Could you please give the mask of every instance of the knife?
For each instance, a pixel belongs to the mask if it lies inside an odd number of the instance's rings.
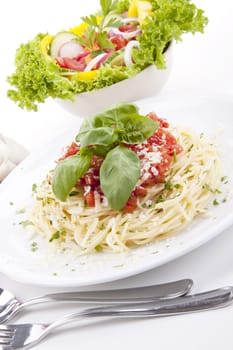
[[[10,292],[4,289],[0,288],[0,322],[3,323],[10,319],[22,309],[29,306],[41,303],[60,302],[92,303],[99,304],[132,304],[140,304],[154,301],[154,302],[167,299],[179,297],[188,293],[192,287],[193,281],[189,279],[180,280],[163,284],[140,287],[121,289],[109,290],[70,292],[48,294],[30,299],[22,302],[18,299]]]
[[[146,303],[150,301],[174,298],[184,295],[190,292],[194,282],[190,279],[183,279],[181,280],[173,281],[168,283],[158,284],[140,287],[128,288],[122,289],[102,290],[58,293],[48,294],[41,297],[34,298],[28,301],[28,305],[34,303],[46,302],[67,301],[95,303],[112,303],[116,304],[131,303]]]

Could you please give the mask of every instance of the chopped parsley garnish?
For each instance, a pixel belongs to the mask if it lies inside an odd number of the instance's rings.
[[[181,188],[181,185],[178,183],[173,186],[177,189]]]
[[[53,234],[49,240],[49,242],[51,242],[60,238],[66,234],[66,232],[63,228],[63,230],[57,231],[54,233]]]
[[[212,193],[215,193],[220,194],[223,192],[217,188],[216,189],[212,189],[210,185],[206,183],[206,184],[203,185],[202,188],[203,189],[208,191]]]
[[[34,223],[32,221],[28,220],[23,220],[25,221],[22,221],[18,224],[20,224],[24,227],[26,227],[32,225],[33,227]]]
[[[97,245],[95,248],[95,249],[97,252],[101,252],[103,249],[101,245]]]
[[[194,146],[194,144],[191,144],[191,145],[188,150],[188,152],[190,152]]]
[[[214,206],[219,205],[219,203],[215,198],[213,201],[213,205],[216,205]]]
[[[221,183],[222,181],[225,185],[226,184],[228,183],[228,177],[227,176],[223,176],[222,178],[221,176]]]
[[[184,173],[185,174],[191,173],[191,170],[190,169],[186,169]]]
[[[164,184],[164,188],[167,190],[172,190],[173,186],[170,180],[166,181]]]
[[[203,185],[202,188],[203,189],[208,191],[213,192],[213,191],[210,186],[211,185],[208,185],[207,183]]]
[[[35,184],[32,184],[32,192],[35,193],[37,192],[37,184],[33,183]]]
[[[177,154],[175,148],[173,151],[173,161],[176,162],[177,160]]]
[[[166,198],[162,195],[160,195],[156,200],[155,202],[156,204],[159,203],[166,201]]]
[[[23,208],[18,210],[17,209],[16,214],[21,214],[25,213],[26,209],[25,211],[25,208]]]
[[[32,242],[31,245],[31,250],[32,252],[36,252],[38,249],[38,243],[36,242]]]

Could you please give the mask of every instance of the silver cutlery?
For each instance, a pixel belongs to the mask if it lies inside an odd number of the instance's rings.
[[[3,323],[10,319],[23,308],[39,303],[62,302],[92,303],[110,304],[137,303],[146,303],[154,300],[174,298],[188,293],[191,289],[193,285],[193,281],[190,278],[163,284],[154,285],[142,287],[111,290],[77,292],[69,292],[49,294],[31,299],[23,302],[19,300],[10,292],[0,288],[0,323]]]
[[[30,323],[26,324],[20,324],[0,325],[0,350],[13,350],[28,347],[35,345],[43,339],[47,335],[56,328],[79,320],[95,318],[139,318],[168,316],[188,313],[206,310],[209,309],[214,309],[228,305],[232,302],[233,298],[231,286],[218,289],[198,294],[165,300],[158,300],[153,302],[140,304],[128,304],[101,307],[89,308],[67,316],[50,324],[34,324]]]

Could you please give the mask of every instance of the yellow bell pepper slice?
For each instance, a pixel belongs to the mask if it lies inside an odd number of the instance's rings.
[[[69,32],[73,33],[79,36],[82,36],[83,32],[87,29],[89,25],[87,23],[83,22],[79,25],[69,29]],[[102,18],[101,16],[97,16],[97,21],[98,25],[100,23]]]
[[[144,22],[146,17],[150,17],[152,10],[152,6],[150,2],[149,1],[137,0],[132,0],[128,12],[128,17],[138,17],[139,21],[140,24],[144,24],[142,23]]]
[[[49,46],[51,43],[53,39],[53,36],[51,35],[46,35],[42,40],[40,44],[40,48],[42,53],[46,59],[52,59],[50,55],[48,54]]]
[[[82,36],[83,32],[88,28],[88,24],[84,22],[79,25],[75,27],[69,29],[69,33],[70,32],[79,36]]]
[[[72,75],[71,79],[75,77],[77,77],[81,80],[85,81],[94,79],[96,75],[98,70],[92,70],[94,71],[84,72],[77,72],[76,74]]]
[[[138,13],[136,4],[137,0],[132,0],[129,7],[128,12],[128,17],[137,17]]]

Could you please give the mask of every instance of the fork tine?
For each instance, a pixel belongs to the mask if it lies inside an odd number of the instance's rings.
[[[0,333],[5,333],[3,334],[9,333],[11,334],[15,332],[15,327],[13,327],[10,325],[0,325]]]
[[[6,350],[11,349],[11,344],[13,337],[15,333],[15,329],[13,327],[5,325],[0,325],[0,350]]]
[[[6,345],[10,346],[11,344],[11,339],[0,339],[0,345]]]
[[[1,341],[2,340],[7,339],[9,339],[7,340],[12,339],[12,335],[8,333],[7,334],[1,333],[0,334],[0,343]]]

